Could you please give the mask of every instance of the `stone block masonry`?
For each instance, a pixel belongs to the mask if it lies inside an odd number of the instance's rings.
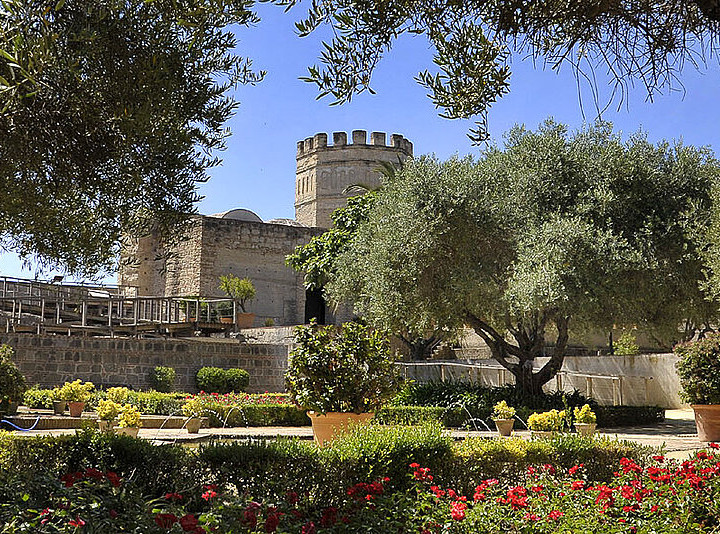
[[[157,366],[173,367],[177,372],[176,390],[196,392],[195,376],[200,367],[243,368],[250,373],[249,392],[284,392],[284,375],[288,359],[288,346],[279,344],[249,344],[227,339],[159,339],[89,338],[24,334],[0,334],[0,343],[10,345],[15,351],[14,360],[30,385],[37,384],[41,387],[52,387],[78,378],[100,385],[126,385],[136,389],[149,389],[149,373]]]

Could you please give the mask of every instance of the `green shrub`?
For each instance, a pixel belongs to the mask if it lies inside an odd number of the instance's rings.
[[[211,402],[206,405],[207,414],[209,418],[210,427],[234,427],[257,426],[308,426],[310,421],[305,411],[299,409],[293,404],[267,404],[227,405],[215,402]]]
[[[24,395],[28,388],[25,377],[16,366],[12,360],[13,350],[9,345],[0,345],[0,412],[6,411],[7,404],[11,402],[21,403]]]
[[[496,478],[521,482],[525,478],[529,467],[550,464],[557,468],[566,470],[575,465],[584,464],[588,480],[597,482],[610,481],[621,457],[627,457],[641,464],[655,449],[627,441],[621,441],[608,438],[595,438],[564,434],[559,434],[548,440],[525,440],[521,438],[494,439],[472,438],[464,440],[457,447],[458,460],[454,466],[461,471],[455,477],[470,476],[469,484],[489,478]]]
[[[285,376],[287,388],[295,402],[303,408],[321,413],[334,412],[373,412],[397,392],[399,379],[389,347],[389,342],[385,334],[355,322],[348,322],[338,327],[331,326],[323,327],[313,323],[295,328],[295,348],[291,351],[289,366]]]
[[[155,391],[142,392],[130,390],[126,388],[110,388],[107,392],[99,391],[93,395],[88,403],[88,407],[92,409],[96,408],[100,400],[112,400],[120,404],[129,404],[144,414],[161,415],[172,415],[181,413],[181,408],[187,394],[178,392],[170,393],[163,393]]]
[[[245,390],[249,384],[249,373],[242,369],[235,368],[226,370],[221,368],[213,367],[203,367],[196,373],[196,383],[198,390],[210,393],[226,394],[232,392],[241,392]]]
[[[201,367],[196,374],[196,383],[198,390],[210,393],[225,393],[227,390],[227,379],[224,369],[213,367]]]
[[[29,408],[34,409],[52,409],[55,396],[52,389],[39,389],[38,386],[34,386],[26,391],[23,397],[23,404]]]
[[[598,427],[605,427],[638,426],[655,424],[664,421],[665,410],[657,406],[596,406],[594,409],[596,416]]]
[[[225,371],[227,387],[226,393],[234,392],[239,393],[245,391],[249,385],[250,379],[249,373],[245,370],[237,368],[232,368]]]
[[[159,392],[163,392],[165,393],[173,391],[176,379],[176,372],[174,368],[162,366],[156,366],[150,374],[150,383],[153,389]]]
[[[684,401],[693,404],[703,405],[712,404],[720,404],[720,332],[707,335],[704,339],[696,341],[677,345],[673,351],[681,358],[676,365],[682,388],[681,396]]]
[[[635,334],[631,332],[623,332],[619,338],[613,343],[613,351],[615,355],[635,355],[639,354],[639,347],[637,343]]]

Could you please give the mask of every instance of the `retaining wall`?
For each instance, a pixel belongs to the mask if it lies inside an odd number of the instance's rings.
[[[202,366],[213,366],[225,368],[237,367],[245,369],[250,373],[249,392],[284,391],[284,372],[287,367],[288,350],[286,345],[276,344],[249,344],[230,339],[156,339],[90,338],[24,334],[0,334],[0,343],[9,344],[15,351],[14,360],[30,384],[38,384],[42,387],[51,387],[79,378],[100,385],[126,385],[138,389],[150,388],[149,373],[158,365],[173,367],[177,374],[176,389],[191,392],[197,391],[194,380],[195,375]]]

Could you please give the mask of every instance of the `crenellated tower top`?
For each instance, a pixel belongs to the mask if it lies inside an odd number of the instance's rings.
[[[345,205],[347,197],[353,195],[344,193],[349,186],[360,185],[370,188],[378,186],[380,182],[379,166],[383,162],[398,164],[413,155],[413,144],[399,134],[392,134],[388,146],[385,132],[371,132],[370,143],[367,143],[367,130],[354,130],[351,135],[352,143],[348,144],[348,135],[344,132],[334,132],[332,136],[333,144],[328,146],[328,134],[319,133],[297,143],[297,161],[295,205],[296,211],[296,220],[304,225],[328,228],[331,224],[330,214],[336,209]]]

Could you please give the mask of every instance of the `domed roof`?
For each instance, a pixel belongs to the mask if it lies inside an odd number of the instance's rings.
[[[259,216],[253,212],[247,209],[240,208],[236,208],[220,213],[211,215],[211,217],[215,217],[220,218],[237,220],[249,222],[263,222]]]
[[[283,218],[277,218],[266,221],[271,224],[277,224],[289,226],[300,227],[305,227],[305,225],[293,219]]]

